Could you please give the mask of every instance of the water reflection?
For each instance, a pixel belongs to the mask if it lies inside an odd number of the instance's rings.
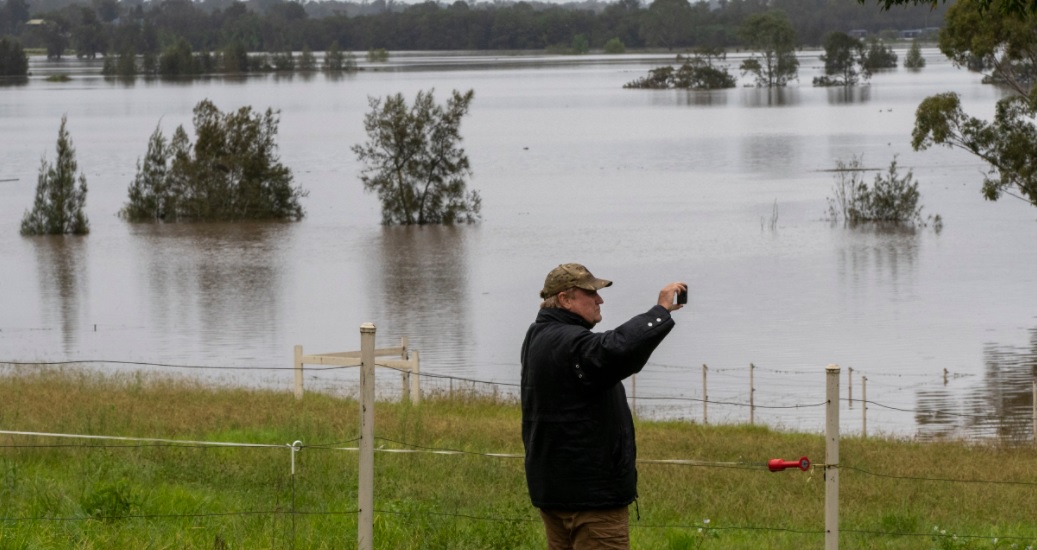
[[[386,319],[388,337],[407,335],[415,343],[420,342],[427,357],[437,357],[437,363],[471,368],[465,351],[473,344],[469,325],[468,288],[469,265],[466,240],[479,227],[437,226],[399,226],[383,228],[378,237],[378,261],[368,265],[378,271],[370,273],[370,283],[363,288],[379,288],[380,303],[371,307],[380,313],[379,318]]]
[[[75,351],[76,335],[79,329],[81,301],[85,300],[85,289],[88,285],[87,260],[87,238],[80,236],[40,236],[32,238],[36,255],[37,278],[39,282],[44,325],[49,326],[57,325],[61,327],[62,339],[67,354]]]
[[[800,103],[800,94],[798,88],[786,87],[777,87],[773,88],[743,88],[742,100],[743,106],[750,107],[794,106]]]
[[[684,93],[677,96],[678,104],[692,106],[725,106],[728,102],[729,94],[727,90],[689,90]]]
[[[279,325],[286,254],[281,249],[289,240],[284,233],[292,229],[290,224],[262,222],[236,223],[158,224],[135,224],[132,229],[143,261],[140,266],[148,286],[150,325],[176,334],[200,330],[211,347],[234,346],[242,335],[261,341],[267,338]]]
[[[1027,443],[1033,441],[1033,384],[1037,376],[1037,328],[1031,328],[1029,348],[999,345],[990,342],[984,349],[984,371],[982,384],[968,389],[962,397],[946,390],[934,391],[922,391],[918,393],[919,412],[916,417],[920,430],[926,437],[935,438],[963,436],[971,438],[997,438],[1000,442]]]
[[[859,103],[865,103],[870,100],[871,92],[871,86],[835,86],[826,88],[827,94],[827,100],[830,105],[839,105]]]
[[[24,85],[28,84],[29,81],[27,77],[7,76],[9,77],[0,77],[0,87],[12,87]]]
[[[801,152],[802,141],[791,139],[789,134],[781,133],[767,135],[755,134],[746,136],[739,141],[741,157],[740,161],[746,166],[761,172],[774,172],[776,167],[783,166],[796,165],[798,159]]]
[[[844,283],[848,283],[856,290],[874,287],[888,288],[892,297],[896,299],[913,290],[912,282],[916,272],[915,265],[918,259],[920,246],[919,229],[911,225],[864,223],[843,226],[844,236],[846,244],[837,250],[839,271]]]

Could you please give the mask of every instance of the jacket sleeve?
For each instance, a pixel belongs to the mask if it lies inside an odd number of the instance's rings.
[[[582,371],[584,383],[591,386],[610,386],[642,370],[652,353],[674,326],[674,322],[669,312],[664,307],[656,305],[646,312],[635,316],[615,329],[600,333],[586,332],[575,342],[574,357],[577,369]]]

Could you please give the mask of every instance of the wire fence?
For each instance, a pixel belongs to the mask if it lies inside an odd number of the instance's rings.
[[[850,368],[846,369],[843,397],[845,428],[849,433],[889,435],[923,440],[953,439],[966,440],[995,440],[1000,443],[1021,444],[1037,442],[1037,375],[1029,371],[1002,373],[998,378],[977,383],[977,376],[947,371],[936,373],[877,373]],[[717,424],[751,423],[798,431],[822,432],[824,424],[824,409],[817,396],[825,394],[820,369],[774,369],[751,364],[724,367],[649,363],[645,370],[624,382],[635,415],[648,419],[675,419]],[[286,374],[295,370],[293,366],[223,366],[102,360],[46,362],[0,362],[9,366],[78,366],[105,369],[125,367],[203,373],[215,378],[226,372],[234,383],[245,383],[274,388],[285,388]],[[479,393],[501,399],[519,400],[519,382],[467,377],[424,371],[414,373],[424,394]],[[305,370],[308,390],[355,398],[359,387],[359,368],[352,367],[308,365]],[[402,378],[383,377],[378,383],[378,399],[390,399],[404,392]],[[519,375],[519,364],[497,363],[494,368]],[[407,374],[395,365],[378,361],[379,366]]]
[[[0,538],[3,526],[22,523],[106,521],[122,519],[158,520],[257,516],[279,518],[294,523],[296,517],[351,517],[359,514],[357,509],[319,510],[295,507],[295,454],[304,450],[356,453],[359,447],[348,446],[361,438],[316,444],[186,440],[173,438],[139,438],[109,435],[0,430],[4,442],[0,447],[11,452],[30,452],[34,450],[114,451],[159,448],[204,449],[283,450],[291,459],[292,500],[289,506],[233,511],[139,514],[91,514],[79,516],[28,515],[0,517]],[[748,370],[757,376],[748,390],[739,391],[718,382],[717,398],[712,390],[696,395],[678,393],[656,394],[651,386],[628,384],[628,395],[640,415],[673,417],[674,407],[689,411],[685,417],[696,421],[694,411],[706,404],[713,418],[745,423],[748,409],[776,412],[816,411],[819,417],[826,403],[819,400],[791,402],[786,398],[768,402],[760,398],[792,387],[823,396],[823,381],[816,371],[775,370],[752,366],[708,369],[709,376],[744,383]],[[988,414],[936,409],[897,402],[891,403],[848,393],[865,386],[851,384],[840,400],[845,411],[888,410],[923,418],[927,415],[973,422],[995,422],[1006,426],[1005,413]],[[422,393],[447,395],[473,392],[505,400],[518,400],[519,384],[421,372]],[[190,371],[240,371],[265,372],[292,371],[292,367],[237,367],[151,363],[131,361],[83,360],[55,362],[0,362],[7,374],[25,367],[125,367]],[[865,483],[868,478],[892,479],[899,482],[986,485],[993,487],[1037,487],[1037,482],[1017,479],[979,478],[903,475],[879,472],[844,461],[840,468]],[[388,455],[467,456],[479,459],[514,461],[524,458],[520,453],[480,452],[424,445],[376,436],[377,452]],[[858,376],[867,377],[867,390],[883,395],[943,385],[963,377],[944,372],[940,375],[865,375],[857,371]],[[704,527],[710,532],[757,531],[824,537],[824,529],[808,530],[777,525],[716,525],[639,522],[631,522],[632,529],[701,531]],[[437,510],[409,511],[375,508],[376,514],[420,518],[437,517],[488,523],[540,523],[534,515],[477,515]],[[868,537],[914,537],[940,541],[975,541],[992,539],[990,534],[947,533],[939,530],[930,531],[841,529],[844,534]],[[714,461],[686,458],[682,459],[639,459],[640,465],[664,465],[769,472],[767,461]],[[322,388],[335,388],[335,393],[356,392],[341,384],[348,367],[307,367],[306,374]],[[995,536],[994,541],[1026,545],[1019,548],[1031,548],[1037,540],[1037,531],[1031,536]],[[379,392],[384,399],[398,394],[391,378],[379,379]],[[1021,410],[1015,413],[1021,434],[1028,418]],[[677,365],[653,365],[658,368],[687,368]],[[739,413],[713,413],[726,407]],[[1032,439],[1032,422],[1026,427]],[[878,392],[873,388],[886,388],[887,393]],[[775,424],[773,417],[763,423]]]
[[[218,441],[201,441],[78,434],[67,434],[0,430],[0,436],[46,439],[72,439],[89,441],[89,444],[1,444],[0,449],[26,450],[63,448],[84,450],[111,449],[122,451],[158,447],[197,449],[216,447],[254,450],[263,449],[284,449],[292,453],[307,450],[356,452],[359,448],[341,446],[346,442],[311,445],[295,444],[264,444]],[[292,508],[286,508],[194,513],[135,513],[112,515],[89,515],[66,517],[49,515],[10,517],[0,517],[0,524],[47,522],[75,522],[125,520],[129,519],[158,520],[260,516],[282,517],[335,516],[356,516],[359,510],[318,511]],[[885,474],[850,465],[841,465],[842,469],[860,474],[862,478],[877,477],[916,482],[962,484],[1006,485],[1037,488],[1037,482],[1001,479],[950,478]],[[398,445],[405,448],[379,448],[376,452],[389,454],[462,455],[491,459],[517,460],[523,458],[521,454],[464,451],[456,449],[431,447],[378,437],[377,441]],[[540,519],[532,516],[496,516],[430,511],[418,513],[376,508],[375,513],[388,515],[440,517],[485,522],[539,524]],[[976,540],[992,539],[991,535],[849,529],[842,529],[842,533],[880,537],[916,537],[933,539]],[[718,462],[698,460],[647,460],[638,460],[642,464],[661,464],[768,472],[767,463],[733,462]],[[824,529],[808,530],[777,526],[747,525],[710,525],[710,531],[763,531],[775,533],[791,533],[824,536]],[[630,526],[635,529],[701,530],[703,524],[657,523],[637,521]],[[996,536],[997,541],[1037,543],[1036,533],[1032,536]]]

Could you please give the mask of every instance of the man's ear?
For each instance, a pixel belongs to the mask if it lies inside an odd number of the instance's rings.
[[[568,310],[572,302],[572,299],[569,293],[571,290],[566,290],[561,292],[557,296],[558,304],[564,309]]]

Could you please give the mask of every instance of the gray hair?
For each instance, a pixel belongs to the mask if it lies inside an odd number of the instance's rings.
[[[540,309],[546,309],[551,308],[564,309],[560,302],[558,297],[560,293],[566,292],[570,292],[577,287],[570,287],[548,297],[542,301],[540,305]]]

